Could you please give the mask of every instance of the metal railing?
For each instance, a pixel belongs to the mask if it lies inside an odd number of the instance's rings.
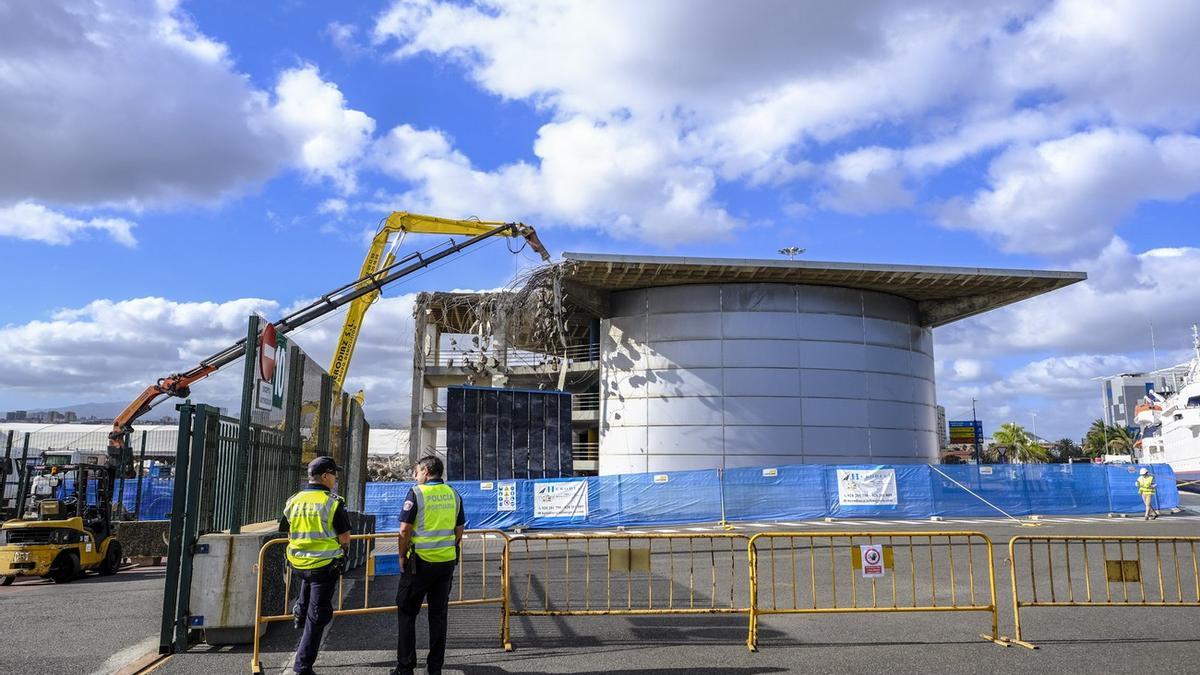
[[[698,614],[735,614],[748,612],[749,590],[739,579],[746,579],[745,535],[733,533],[692,534],[548,534],[512,536],[506,546],[504,568],[508,576],[503,630],[505,651],[511,651],[511,616],[596,616]]]
[[[496,604],[501,605],[500,630],[501,640],[505,638],[508,599],[506,566],[509,537],[502,530],[466,530],[460,545],[460,560],[457,566],[456,595],[451,595],[449,606]],[[371,605],[371,584],[375,571],[373,554],[397,541],[397,533],[352,535],[352,541],[366,541],[368,565],[351,573],[351,581],[362,581],[361,601],[346,594],[346,574],[340,578],[334,617],[396,612],[395,595],[386,595],[393,604]],[[268,551],[271,547],[287,545],[288,539],[278,538],[266,542],[259,551],[257,567],[254,636],[251,673],[262,673],[260,635],[262,626],[272,623],[292,620],[291,606],[295,599],[292,593],[291,570],[284,561],[282,605],[278,614],[264,614],[264,575]]]
[[[755,534],[748,542],[751,581],[750,626],[747,645],[752,652],[757,650],[759,616],[785,614],[929,612],[989,612],[993,621],[990,634],[979,634],[982,639],[1007,647],[1007,641],[999,635],[992,542],[984,533],[964,531],[901,532],[771,532]]]
[[[1014,619],[1014,643],[1032,649],[1037,647],[1023,639],[1020,611],[1028,607],[1101,607],[1124,606],[1159,607],[1200,607],[1200,562],[1196,553],[1200,536],[1050,536],[1014,536],[1009,543]]]
[[[600,401],[598,392],[589,392],[585,393],[572,393],[572,410],[585,411],[592,411],[599,410],[599,405]]]
[[[576,461],[586,461],[597,462],[599,459],[599,444],[588,442],[576,442],[572,444],[572,458]]]

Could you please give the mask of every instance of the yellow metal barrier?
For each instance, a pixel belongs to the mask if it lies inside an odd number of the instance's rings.
[[[501,604],[501,638],[505,638],[505,628],[507,597],[505,565],[509,536],[499,530],[469,530],[464,533],[460,551],[460,561],[457,567],[456,591],[452,591],[449,605],[456,606],[491,604]],[[333,613],[335,617],[394,612],[397,608],[395,604],[371,606],[370,594],[374,563],[373,552],[398,548],[398,533],[391,532],[351,536],[352,541],[367,541],[367,565],[363,566],[361,606],[346,609],[345,575],[339,581],[337,607]],[[254,637],[251,671],[256,674],[263,672],[260,660],[260,626],[274,622],[291,621],[291,570],[283,562],[284,588],[280,614],[263,615],[263,583],[266,555],[269,548],[287,544],[286,537],[267,541],[260,550],[257,567]]]
[[[747,645],[752,652],[757,650],[759,617],[764,615],[821,613],[954,612],[988,612],[992,617],[991,634],[979,634],[982,639],[1008,647],[1008,643],[999,634],[992,541],[984,533],[964,531],[860,532],[772,532],[755,534],[749,541],[750,603],[750,627]]]
[[[1200,537],[1140,536],[1015,536],[1009,542],[1014,618],[1014,643],[1036,650],[1036,645],[1023,640],[1020,613],[1023,607],[1109,607],[1113,606],[1200,607],[1200,564],[1196,553]]]
[[[748,612],[749,591],[738,579],[746,579],[745,534],[723,532],[707,534],[546,534],[513,536],[506,547],[504,569],[509,576],[505,587],[509,595],[502,627],[505,650],[511,652],[510,625],[512,616],[586,616],[700,614],[735,614]]]

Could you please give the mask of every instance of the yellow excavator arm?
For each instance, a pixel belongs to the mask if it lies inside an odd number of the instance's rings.
[[[532,249],[546,261],[551,257],[540,241],[534,228],[520,223],[507,223],[499,221],[458,220],[398,211],[392,213],[386,218],[372,241],[360,273],[361,285],[368,286],[379,272],[395,264],[395,251],[408,233],[479,236],[506,224],[509,228],[496,233],[501,236],[524,238]],[[348,309],[340,337],[336,346],[329,369],[334,391],[341,391],[353,354],[366,312],[380,295],[379,289],[355,299]],[[390,247],[388,245],[394,234],[398,235]]]

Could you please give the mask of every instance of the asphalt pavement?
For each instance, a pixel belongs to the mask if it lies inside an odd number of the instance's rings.
[[[998,646],[977,637],[991,629],[987,612],[957,613],[815,614],[762,617],[759,630],[759,652],[750,652],[746,646],[748,618],[743,614],[603,616],[513,616],[510,653],[500,647],[498,605],[452,607],[446,672],[485,675],[516,673],[639,673],[666,675],[701,672],[746,673],[808,672],[1091,673],[1131,667],[1168,673],[1195,672],[1200,661],[1200,608],[1029,608],[1021,611],[1025,638],[1040,645],[1038,650]],[[1139,518],[1051,517],[1032,528],[1005,518],[936,522],[843,521],[782,525],[767,523],[737,524],[735,534],[781,529],[807,532],[976,530],[993,539],[1001,635],[1014,634],[1007,543],[1013,535],[1200,535],[1200,496],[1183,495],[1184,512],[1147,523]],[[583,556],[583,540],[566,543],[556,540],[542,552],[536,533],[531,533],[531,550],[514,559],[512,595],[525,607],[536,608],[549,597],[550,608],[561,608],[563,600],[598,602],[608,591],[605,557],[601,566]],[[666,571],[661,542],[654,544],[653,577],[669,577],[642,586],[613,586],[635,606],[643,606],[650,592],[661,602],[671,593],[675,602],[689,593],[718,607],[720,598],[740,606],[745,590],[737,560],[744,548],[720,558],[721,545],[705,551],[708,567]],[[328,630],[317,669],[320,673],[387,673],[394,664],[395,618],[389,614],[338,617]],[[199,674],[249,672],[249,648],[197,648],[160,663],[155,673]],[[267,673],[288,672],[298,634],[285,624],[275,624],[264,640],[262,660]],[[1189,597],[1194,597],[1187,552],[1164,559],[1168,589],[1177,568]],[[697,534],[724,530],[710,525],[631,529],[624,533]],[[379,577],[371,586],[371,604],[387,604],[394,593],[395,577]],[[944,579],[949,550],[931,546]],[[929,580],[912,580],[916,596],[931,592]],[[1045,578],[1047,564],[1039,558],[1032,562],[1037,577]],[[1059,592],[1082,592],[1081,580],[1065,591],[1062,579],[1055,582]],[[348,597],[362,595],[361,580],[349,583]],[[425,649],[424,616],[418,623],[418,645]],[[964,560],[959,557],[957,586],[962,596]],[[1145,583],[1154,585],[1147,557]],[[943,579],[933,593],[949,592]],[[480,590],[477,585],[466,589],[467,598]],[[781,557],[781,579],[788,563]],[[589,590],[579,580],[586,573]]]
[[[0,650],[0,672],[13,675],[36,674],[79,674],[111,672],[157,646],[164,582],[164,567],[126,568],[114,576],[103,577],[90,573],[68,584],[57,584],[37,578],[20,578],[8,587],[0,587],[0,632],[5,644]]]

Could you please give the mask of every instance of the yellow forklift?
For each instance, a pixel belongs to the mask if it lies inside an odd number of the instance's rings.
[[[109,466],[96,464],[68,464],[41,467],[29,482],[30,498],[22,505],[20,517],[0,524],[0,585],[9,586],[17,576],[38,576],[60,583],[68,583],[87,571],[96,571],[102,575],[112,575],[119,571],[122,560],[122,547],[113,535],[111,502],[114,483],[114,472]]]

